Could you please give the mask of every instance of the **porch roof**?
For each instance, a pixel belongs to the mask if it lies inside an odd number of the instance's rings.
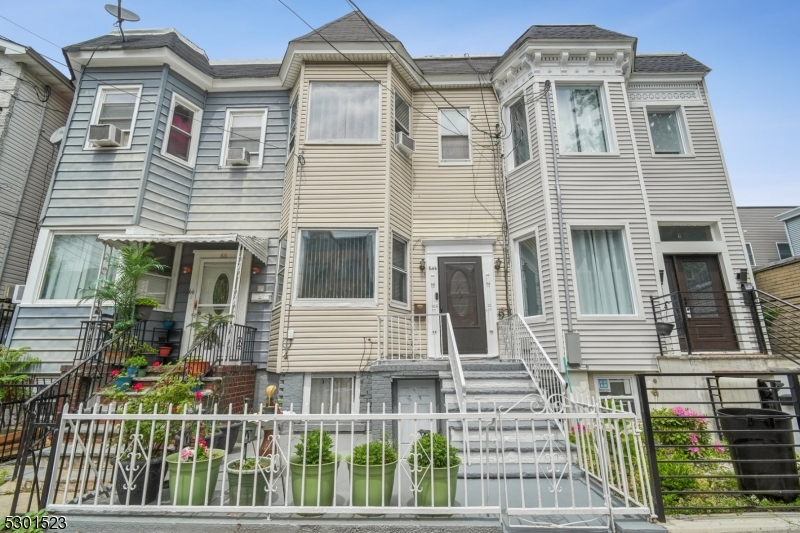
[[[98,236],[98,240],[106,244],[113,246],[136,242],[147,242],[177,244],[182,243],[238,243],[264,263],[268,263],[268,239],[254,236],[242,235],[234,233],[230,234],[102,234]]]

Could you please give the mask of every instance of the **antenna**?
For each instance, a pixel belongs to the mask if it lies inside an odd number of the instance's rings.
[[[137,22],[141,19],[137,14],[129,10],[125,9],[121,6],[122,1],[118,0],[117,5],[111,4],[105,4],[105,10],[117,19],[117,23],[115,24],[119,29],[124,43],[126,41],[125,36],[122,28],[122,24],[124,21]]]

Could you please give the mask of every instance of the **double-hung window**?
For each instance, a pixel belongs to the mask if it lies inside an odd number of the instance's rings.
[[[653,146],[653,152],[660,155],[667,154],[686,154],[686,145],[683,122],[678,109],[672,110],[652,110],[647,113],[649,129]]]
[[[287,239],[285,237],[280,240],[276,280],[275,297],[275,305],[279,304],[282,300],[285,275],[286,252],[287,248]]]
[[[395,93],[395,133],[402,132],[409,136],[410,134],[411,119],[410,106],[398,93]]]
[[[324,300],[373,300],[375,296],[375,248],[376,236],[375,231],[365,230],[360,231],[340,230],[302,230],[300,237],[299,264],[297,295],[297,299]]]
[[[511,159],[513,167],[517,167],[530,159],[529,139],[527,117],[525,107],[524,97],[522,97],[508,107],[508,119],[510,123],[511,139],[510,151],[513,155]]]
[[[53,236],[43,281],[39,295],[39,299],[50,300],[80,300],[88,295],[88,290],[93,288],[100,274],[104,245],[97,240],[97,235],[58,234]]]
[[[162,147],[162,155],[167,155],[193,166],[195,160],[202,116],[202,110],[174,92],[168,119],[168,126],[165,140]]]
[[[393,236],[392,251],[392,300],[407,305],[408,303],[408,262],[407,251],[408,241],[398,236]]]
[[[601,377],[597,379],[597,390],[601,405],[610,408],[632,412],[636,412],[635,399],[632,388],[631,379],[626,377]]]
[[[449,108],[439,110],[440,152],[440,161],[443,163],[471,163],[470,134],[469,109],[457,109]]]
[[[538,316],[542,315],[541,289],[538,257],[537,242],[535,237],[531,237],[526,239],[518,241],[518,250],[520,274],[520,282],[522,290],[522,299],[524,316]]]
[[[298,101],[299,100],[295,99],[290,108],[289,121],[289,130],[288,149],[288,153],[291,153],[294,148],[296,138],[297,126],[297,113]]]
[[[581,313],[585,315],[631,315],[635,313],[632,287],[624,237],[622,229],[572,229],[572,234],[574,257],[574,263]]]
[[[160,264],[165,265],[163,270],[153,270],[143,275],[137,287],[138,292],[143,296],[155,299],[159,304],[158,308],[164,310],[171,310],[175,291],[181,245],[175,246],[162,243],[152,243],[150,249],[153,256]]]
[[[610,145],[604,107],[603,91],[601,86],[588,86],[582,87],[567,86],[556,88],[556,94],[558,117],[558,131],[561,153],[601,153],[610,151]]]
[[[250,154],[249,166],[260,168],[263,162],[264,142],[267,120],[267,109],[228,109],[226,118],[223,145],[221,166],[228,166],[227,157],[229,150],[243,148]]]
[[[307,129],[307,141],[314,142],[349,143],[379,143],[380,117],[380,87],[378,83],[322,82],[311,82],[310,89],[309,115]]]
[[[132,135],[135,125],[136,116],[141,94],[141,86],[116,87],[100,86],[91,119],[91,125],[112,125],[121,131],[121,145],[117,148],[127,148],[131,146]],[[95,148],[90,143],[86,147]]]
[[[350,414],[359,411],[355,405],[356,399],[356,380],[354,376],[315,376],[311,374],[306,374],[306,393],[308,412],[312,414]]]

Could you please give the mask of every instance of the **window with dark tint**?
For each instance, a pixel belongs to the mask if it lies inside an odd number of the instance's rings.
[[[530,156],[527,119],[526,115],[524,98],[521,98],[509,107],[509,111],[512,145],[511,149],[514,155],[513,160],[515,167],[529,160]]]
[[[407,290],[408,268],[407,267],[407,241],[396,236],[393,237],[392,256],[392,300],[404,303],[408,303]]]
[[[167,149],[166,152],[185,161],[189,161],[191,142],[191,138],[194,115],[194,111],[180,104],[176,104],[174,110],[170,127]]]
[[[664,242],[687,241],[713,241],[710,226],[698,226],[688,225],[684,226],[672,225],[659,226],[660,241]]]
[[[536,243],[536,238],[532,237],[518,242],[520,269],[524,316],[540,316],[542,313],[537,244]]]
[[[403,132],[410,135],[410,105],[395,92],[395,132]]]
[[[315,299],[370,299],[374,297],[375,266],[375,231],[332,231],[301,231],[301,241],[298,298]]]
[[[780,260],[792,257],[792,253],[791,248],[789,243],[785,242],[776,243],[778,251],[779,256]]]

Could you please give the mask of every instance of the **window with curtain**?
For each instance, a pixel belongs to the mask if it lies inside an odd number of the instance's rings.
[[[556,99],[559,118],[558,125],[558,132],[561,150],[565,153],[579,153],[606,152],[610,151],[607,135],[601,87],[556,87]]]
[[[355,400],[355,390],[354,377],[351,376],[347,377],[312,377],[310,381],[309,413],[313,414],[350,414]]]
[[[350,142],[379,140],[379,127],[380,105],[379,99],[380,87],[378,83],[327,83],[313,82],[310,91],[310,106],[307,130],[307,141],[341,141]]]
[[[186,162],[193,162],[197,141],[196,137],[199,130],[199,125],[202,119],[202,115],[200,109],[175,93],[173,99],[167,138],[163,152]]]
[[[653,146],[654,153],[659,154],[684,154],[685,150],[681,125],[681,121],[678,110],[673,110],[669,111],[660,111],[648,112],[648,120]]]
[[[374,299],[375,271],[375,231],[316,231],[302,230],[301,235],[297,297],[301,299]]]
[[[532,237],[518,242],[518,247],[523,308],[524,316],[538,316],[542,315],[541,291],[538,257],[537,243],[535,238]]]
[[[392,247],[392,300],[406,304],[408,303],[408,292],[407,241],[394,235]]]
[[[399,94],[395,93],[395,132],[403,132],[408,135],[410,132],[410,121],[411,117],[409,105]]]
[[[623,232],[621,229],[577,229],[572,231],[575,269],[581,313],[587,315],[615,315],[634,314],[633,296]]]
[[[152,243],[151,248],[154,258],[166,267],[162,270],[153,270],[144,275],[140,281],[137,288],[140,293],[145,297],[154,298],[159,304],[159,308],[170,308],[172,303],[168,301],[175,275],[178,272],[174,269],[177,250],[175,246],[162,243]]]
[[[525,98],[521,98],[509,107],[509,118],[510,122],[513,159],[514,167],[518,166],[530,159],[530,155],[527,118],[524,99]]]
[[[275,301],[276,305],[282,301],[285,273],[287,241],[286,236],[280,240],[279,247],[278,266],[276,278],[276,288]]]
[[[439,113],[441,157],[441,162],[469,162],[471,159],[469,139],[470,126],[469,121],[469,109],[440,109]]]
[[[78,300],[86,296],[86,290],[92,288],[97,280],[100,272],[103,253],[103,244],[97,241],[97,235],[55,235],[52,242],[39,298],[51,300]]]
[[[121,89],[114,89],[106,87],[101,87],[99,101],[100,108],[96,112],[94,124],[99,125],[103,125],[110,124],[122,131],[122,147],[129,147],[131,138],[131,131],[133,127],[134,115],[140,87],[134,87]]]
[[[223,153],[224,156],[228,149],[237,148],[245,148],[251,155],[250,162],[250,166],[260,166],[265,128],[265,116],[266,110],[244,110],[240,111],[231,111],[228,118],[227,131],[227,148]]]

